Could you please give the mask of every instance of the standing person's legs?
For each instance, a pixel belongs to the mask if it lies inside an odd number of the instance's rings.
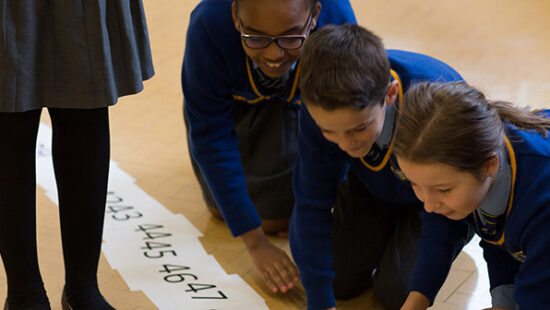
[[[108,108],[87,109],[61,109],[49,108],[53,130],[52,153],[58,190],[61,228],[66,277],[64,296],[74,309],[114,309],[102,298],[97,285],[97,270],[100,252],[107,190],[110,150],[110,136],[109,129]]]
[[[0,251],[6,272],[8,285],[8,304],[10,309],[50,309],[48,301],[39,270],[38,264],[36,238],[36,181],[35,162],[36,140],[41,109],[27,112],[17,113],[0,113]]]

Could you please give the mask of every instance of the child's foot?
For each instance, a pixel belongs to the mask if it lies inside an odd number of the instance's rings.
[[[4,310],[51,310],[48,298],[45,291],[42,286],[37,290],[28,290],[20,295],[18,296],[9,296],[6,300],[4,306]]]
[[[63,310],[115,310],[104,298],[99,291],[96,285],[95,287],[89,288],[84,288],[72,289],[65,287],[63,291],[62,298],[61,302]]]
[[[31,303],[29,302],[17,303],[6,300],[4,306],[4,310],[51,310],[49,303]]]

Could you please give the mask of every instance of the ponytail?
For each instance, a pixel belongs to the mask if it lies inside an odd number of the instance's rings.
[[[545,113],[541,115],[542,110],[530,110],[527,108],[519,108],[508,102],[502,101],[488,101],[487,103],[491,109],[495,109],[503,122],[511,124],[521,129],[528,130],[533,130],[541,133],[546,138],[548,133],[548,128],[550,128],[550,118],[547,118]]]

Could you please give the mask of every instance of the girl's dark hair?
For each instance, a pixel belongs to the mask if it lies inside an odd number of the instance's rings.
[[[396,138],[393,149],[394,155],[419,163],[427,163],[440,162],[471,173],[477,176],[480,168],[490,157],[504,150],[504,122],[512,124],[521,129],[539,131],[545,136],[550,125],[550,119],[535,114],[541,110],[533,111],[518,108],[507,102],[501,101],[488,101],[480,91],[461,82],[451,83],[420,83],[413,86],[407,91],[404,97],[396,130]]]
[[[301,57],[300,87],[302,98],[307,105],[312,104],[320,106],[329,111],[339,108],[350,107],[359,110],[371,105],[382,104],[390,81],[390,64],[384,47],[380,38],[366,29],[357,25],[348,24],[339,26],[327,25],[313,33],[306,41]]]

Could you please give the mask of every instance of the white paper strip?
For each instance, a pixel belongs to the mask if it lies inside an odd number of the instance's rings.
[[[203,310],[208,309],[224,310],[241,309],[261,310],[268,309],[263,299],[237,275],[227,275],[213,256],[207,254],[198,238],[203,235],[181,214],[173,214],[135,184],[135,179],[120,169],[116,162],[110,161],[109,192],[107,198],[102,250],[112,268],[117,269],[132,291],[141,290],[162,310],[177,309]],[[44,188],[49,199],[58,205],[51,153],[51,128],[44,124],[40,124],[37,145],[37,183]]]

